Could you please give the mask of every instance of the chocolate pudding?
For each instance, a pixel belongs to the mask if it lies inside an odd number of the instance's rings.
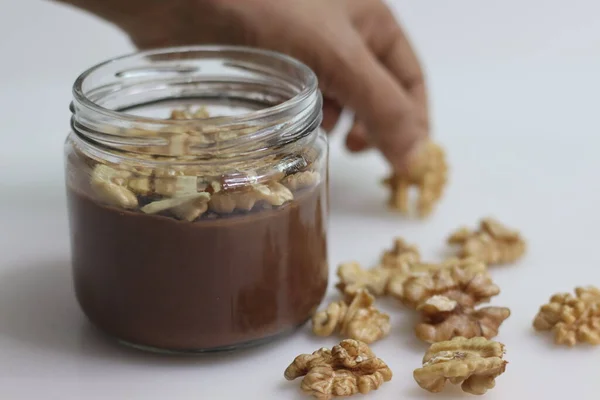
[[[278,207],[224,215],[208,212],[194,222],[179,220],[164,214],[151,215],[102,204],[84,190],[68,188],[74,280],[77,298],[84,312],[97,327],[120,340],[139,346],[172,351],[205,351],[239,346],[292,330],[306,321],[316,309],[325,293],[328,278],[326,259],[326,187],[324,183],[294,193],[294,199]]]

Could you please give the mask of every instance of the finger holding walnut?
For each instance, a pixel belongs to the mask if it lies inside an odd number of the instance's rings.
[[[522,257],[526,250],[526,244],[519,232],[511,229],[502,224],[498,221],[491,218],[485,218],[481,220],[478,231],[472,231],[465,227],[461,228],[448,237],[448,244],[460,246],[459,255],[462,257],[474,257],[488,264],[504,264],[513,262]]]
[[[463,391],[473,394],[482,395],[495,386],[495,378],[502,374],[505,370],[507,362],[503,358],[505,351],[505,346],[500,343],[491,341],[482,337],[477,337],[469,339],[458,337],[451,340],[432,344],[423,359],[423,366],[415,370],[413,374],[416,381],[423,389],[436,393],[442,391],[447,381],[456,384],[461,384]]]
[[[389,315],[381,312],[374,307],[375,298],[364,289],[360,289],[349,305],[342,301],[334,302],[329,305],[327,309],[316,313],[312,319],[314,334],[321,336],[328,336],[337,330],[343,336],[353,339],[359,340],[365,343],[371,343],[380,339],[388,335],[390,330],[390,320]]]
[[[395,174],[386,179],[384,183],[390,188],[391,192],[389,202],[391,208],[396,209],[405,214],[409,212],[409,189],[413,186],[417,187],[419,191],[419,198],[417,204],[417,208],[419,216],[424,217],[428,216],[441,197],[447,181],[448,165],[447,167],[445,152],[439,145],[431,141],[427,141],[419,150],[413,160],[408,167],[407,173],[403,174]]]
[[[381,359],[377,358],[365,343],[347,338],[331,349],[321,349],[310,355],[306,354],[298,356],[286,370],[284,375],[288,381],[304,375],[301,385],[302,391],[321,400],[328,400],[334,397],[352,395],[358,393],[365,394],[373,390],[377,390],[384,382],[391,380],[392,373],[388,366]]]

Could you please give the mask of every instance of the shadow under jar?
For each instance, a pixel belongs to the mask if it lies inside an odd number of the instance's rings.
[[[327,140],[320,126],[322,102],[315,75],[308,67],[285,55],[246,48],[205,46],[154,50],[114,59],[96,66],[83,73],[74,84],[72,130],[66,141],[66,176],[74,281],[78,303],[95,326],[126,344],[151,351],[196,352],[230,349],[257,343],[291,331],[308,320],[322,300],[327,286]]]

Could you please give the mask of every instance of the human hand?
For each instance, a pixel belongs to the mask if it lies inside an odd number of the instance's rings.
[[[355,111],[356,120],[346,139],[346,146],[352,151],[361,151],[373,145],[379,149],[396,171],[404,171],[411,151],[429,134],[428,113],[425,82],[419,62],[408,40],[389,8],[380,0],[177,0],[169,2],[148,1],[135,16],[120,24],[129,34],[139,48],[206,43],[239,44],[274,50],[290,55],[304,62],[316,72],[325,98],[323,127],[333,128],[344,106]]]

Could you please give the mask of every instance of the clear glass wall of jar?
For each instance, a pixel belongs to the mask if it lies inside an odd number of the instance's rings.
[[[78,301],[90,321],[104,332],[129,345],[155,351],[198,352],[235,348],[264,341],[295,329],[311,317],[325,294],[327,283],[327,140],[320,126],[322,102],[315,75],[307,66],[281,54],[244,48],[203,46],[150,51],[114,59],[89,69],[74,82],[72,129],[66,141],[66,174],[74,282]]]

